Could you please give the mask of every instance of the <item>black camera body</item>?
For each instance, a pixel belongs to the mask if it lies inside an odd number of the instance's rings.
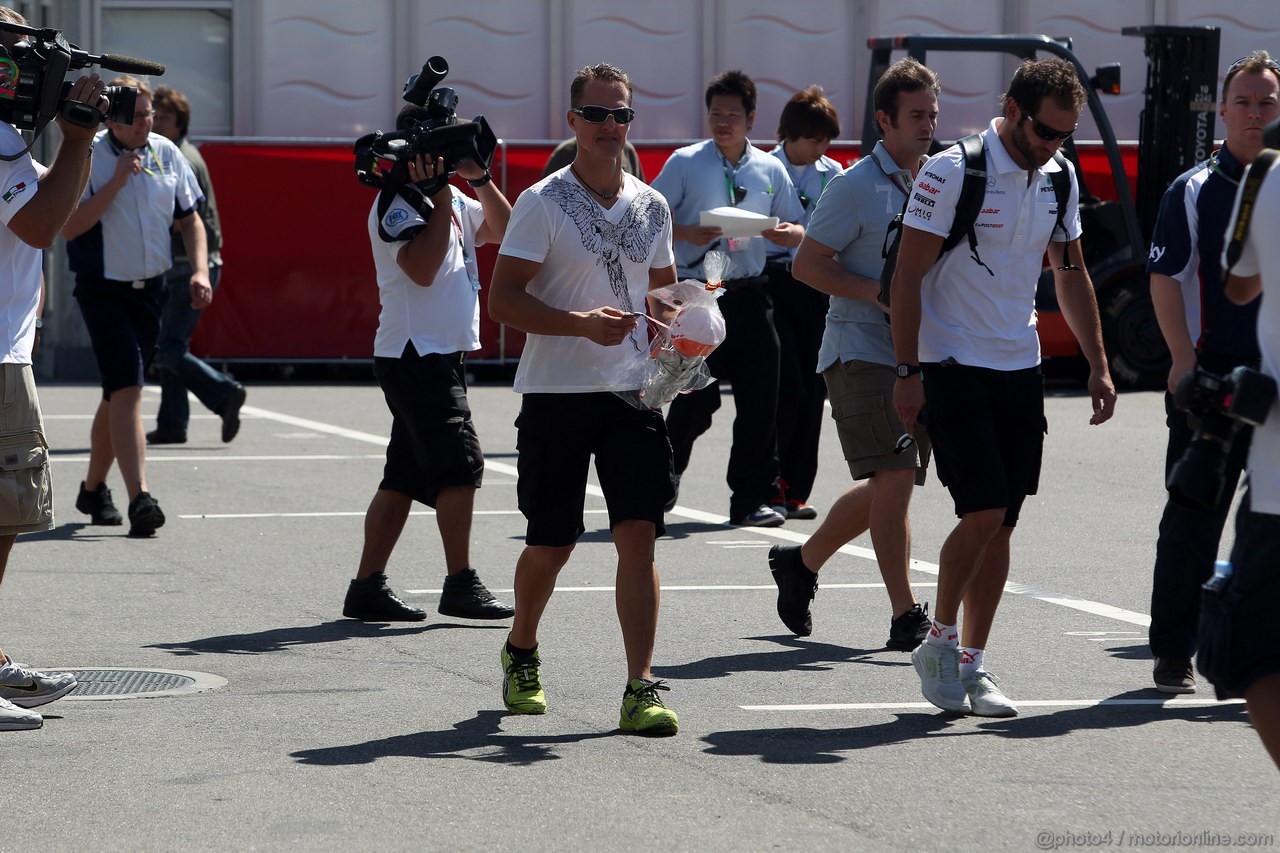
[[[90,105],[68,101],[72,83],[64,79],[68,72],[96,64],[106,69],[148,75],[164,75],[165,67],[159,64],[123,56],[90,54],[68,43],[60,30],[48,28],[40,29],[0,20],[0,31],[22,34],[24,39],[10,46],[0,45],[0,119],[22,130],[34,130],[36,137],[54,117],[60,114],[68,121],[83,127],[94,127],[102,121],[108,120],[124,124],[132,123],[137,90],[131,87],[106,87],[104,94],[111,105],[105,113]],[[20,154],[2,157],[7,160],[16,159]]]
[[[1217,505],[1224,489],[1227,458],[1242,426],[1257,426],[1264,422],[1277,396],[1277,383],[1273,378],[1245,366],[1239,366],[1223,377],[1197,367],[1178,382],[1174,392],[1174,403],[1179,409],[1197,417],[1199,421],[1187,451],[1171,470],[1166,487],[1172,499],[1181,504],[1195,508],[1205,508]]]
[[[377,131],[360,137],[354,144],[355,168],[358,179],[364,184],[378,188],[397,189],[409,182],[408,164],[420,155],[430,159],[443,158],[446,174],[437,176],[427,185],[418,186],[428,196],[445,183],[461,161],[471,160],[487,169],[497,146],[497,138],[482,115],[470,120],[459,120],[456,114],[458,96],[452,88],[436,86],[448,75],[448,64],[441,56],[432,56],[424,65],[421,72],[410,77],[405,85],[404,100],[424,109],[425,117],[407,127],[387,134]]]

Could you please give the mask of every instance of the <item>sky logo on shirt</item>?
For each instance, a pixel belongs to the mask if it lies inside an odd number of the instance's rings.
[[[16,197],[24,192],[27,187],[26,182],[20,182],[7,190],[0,198],[6,203],[11,203]]]

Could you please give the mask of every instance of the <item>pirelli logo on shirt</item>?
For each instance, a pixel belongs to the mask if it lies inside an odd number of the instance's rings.
[[[27,187],[26,182],[21,182],[9,188],[0,198],[6,203],[11,203],[15,198],[23,193]]]

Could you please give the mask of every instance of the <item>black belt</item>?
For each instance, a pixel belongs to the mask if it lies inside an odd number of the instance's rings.
[[[103,277],[91,277],[99,282],[109,286],[116,286],[139,290],[144,289],[149,286],[156,286],[162,283],[164,279],[164,273],[148,278],[129,281],[127,280],[114,280]]]
[[[768,281],[768,275],[757,275],[759,276],[748,277],[726,280],[721,283],[726,290],[731,292],[737,290],[763,287]]]

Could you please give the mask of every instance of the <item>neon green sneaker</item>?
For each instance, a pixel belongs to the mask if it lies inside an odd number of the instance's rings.
[[[530,657],[514,657],[509,653],[508,644],[504,641],[501,653],[501,663],[505,674],[502,691],[504,704],[509,711],[519,714],[545,714],[547,707],[545,695],[539,676],[540,659],[536,648]]]
[[[632,679],[624,692],[620,716],[620,726],[622,730],[648,736],[670,736],[676,734],[678,730],[677,714],[665,707],[657,692],[671,690],[663,681],[647,681],[640,679]]]

